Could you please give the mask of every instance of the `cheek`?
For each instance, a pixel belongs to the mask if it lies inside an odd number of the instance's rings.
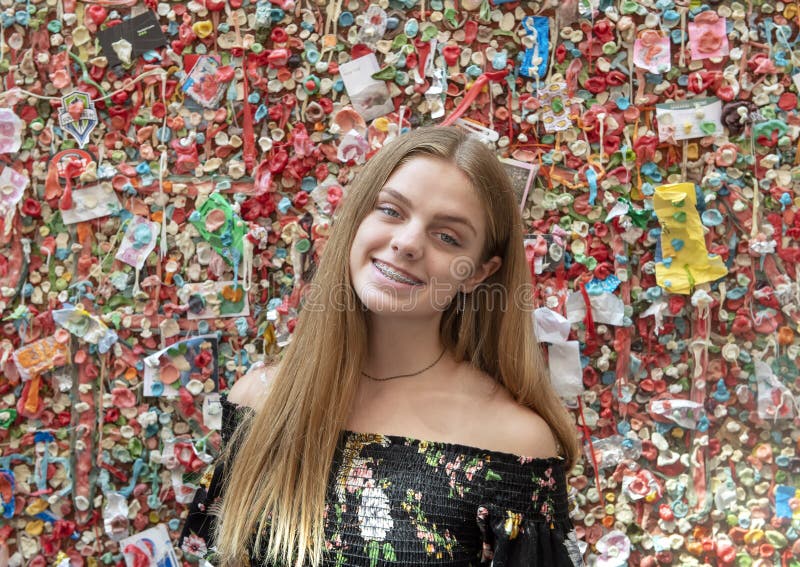
[[[366,222],[361,225],[357,231],[350,249],[350,259],[351,265],[361,261],[364,254],[366,253],[370,246],[370,236],[371,232]]]
[[[358,250],[362,252],[366,251],[380,241],[382,237],[380,230],[380,228],[368,220],[365,220],[360,226],[356,233],[351,250]]]
[[[357,269],[358,264],[361,256],[361,247],[357,239],[352,244],[350,251],[349,257],[349,261],[351,272]]]
[[[442,270],[448,278],[452,281],[460,283],[466,281],[475,274],[477,267],[477,261],[473,254],[466,254],[449,255],[442,264]]]

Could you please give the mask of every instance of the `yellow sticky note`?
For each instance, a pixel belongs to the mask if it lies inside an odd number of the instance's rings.
[[[678,183],[659,186],[655,190],[653,205],[661,226],[661,240],[663,261],[656,264],[656,277],[658,284],[671,293],[688,295],[692,293],[694,285],[714,281],[726,275],[728,271],[720,255],[710,255],[706,247],[701,219],[696,208],[696,196],[694,183]]]

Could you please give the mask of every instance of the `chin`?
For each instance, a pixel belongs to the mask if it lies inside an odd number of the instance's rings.
[[[366,310],[377,315],[392,314],[390,315],[405,314],[410,314],[417,310],[418,305],[413,299],[394,296],[390,293],[372,287],[372,289],[356,289],[356,295],[364,306]]]
[[[427,308],[427,296],[421,295],[416,297],[410,296],[403,297],[392,290],[381,289],[373,284],[355,287],[356,294],[365,310],[377,317],[385,316],[407,318],[414,318],[434,316],[438,313]]]

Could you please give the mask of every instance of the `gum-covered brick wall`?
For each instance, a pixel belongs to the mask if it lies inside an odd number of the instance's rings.
[[[382,144],[410,128],[458,123],[494,147],[514,179],[527,231],[525,245],[535,283],[537,330],[548,347],[553,379],[574,415],[586,456],[570,477],[580,544],[588,560],[596,565],[800,565],[800,461],[797,430],[800,214],[798,83],[800,12],[796,3],[602,0],[515,2],[495,0],[269,1],[0,0],[0,306],[0,539],[12,565],[147,565],[203,553],[201,541],[171,552],[188,503],[219,448],[220,395],[253,364],[276,355],[291,339],[302,288],[311,279],[329,233],[333,213],[357,170]]]

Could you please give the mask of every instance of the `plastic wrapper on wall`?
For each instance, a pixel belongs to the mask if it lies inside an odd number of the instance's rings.
[[[797,405],[800,237],[797,73],[800,65],[797,4],[778,2],[683,4],[674,0],[549,2],[279,1],[104,2],[0,0],[0,303],[0,537],[13,565],[143,564],[160,559],[193,562],[205,550],[196,542],[172,549],[181,516],[219,447],[220,395],[255,362],[273,357],[290,341],[302,294],[323,251],[334,211],[358,168],[387,141],[410,128],[457,123],[493,146],[515,180],[528,235],[525,241],[535,285],[536,326],[549,354],[553,378],[572,411],[587,451],[570,478],[581,548],[591,565],[798,565],[800,516]]]

